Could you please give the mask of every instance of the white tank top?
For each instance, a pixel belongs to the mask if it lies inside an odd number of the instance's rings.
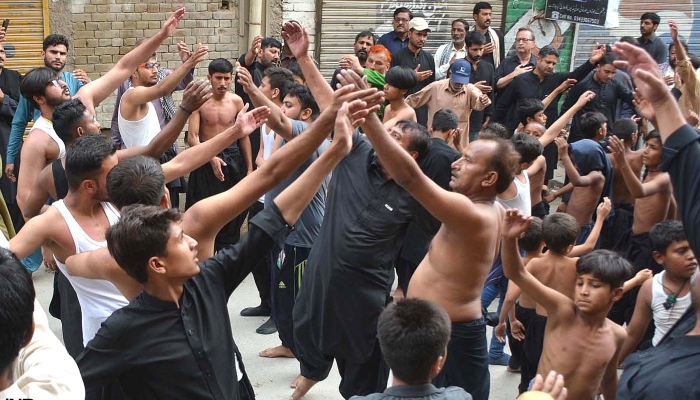
[[[104,321],[115,311],[128,305],[128,301],[110,281],[99,279],[89,279],[69,275],[64,264],[56,260],[58,266],[75,290],[82,310],[82,320],[83,344],[86,345],[95,335]],[[107,247],[106,241],[96,241],[89,237],[64,204],[62,199],[53,204],[63,217],[69,228],[76,247],[76,254]],[[112,204],[107,202],[102,202],[101,204],[111,226],[119,220],[120,214]]]
[[[665,292],[663,286],[663,277],[666,271],[663,271],[653,277],[652,288],[652,297],[651,306],[656,329],[651,343],[656,346],[660,340],[664,337],[669,330],[680,318],[691,305],[691,296],[690,291],[684,296],[676,298],[676,302],[668,311],[663,305],[666,301],[668,296]],[[696,277],[698,273],[696,272],[691,280]]]
[[[526,216],[531,216],[530,182],[526,171],[524,169],[522,173],[525,179],[525,183],[522,183],[518,177],[514,177],[514,181],[517,191],[515,197],[507,200],[497,196],[497,200],[505,209],[517,209]]]
[[[36,129],[38,129],[46,133],[49,137],[55,141],[59,148],[59,159],[65,157],[66,151],[65,145],[63,141],[59,138],[53,126],[52,122],[41,116],[35,121],[30,133]]]
[[[118,118],[118,125],[122,140],[126,148],[148,145],[151,141],[161,130],[159,119],[155,109],[151,102],[147,102],[148,111],[145,117],[137,121],[130,121],[123,118],[121,114],[121,109],[119,109]],[[133,89],[131,86],[125,93]]]
[[[267,160],[270,156],[272,152],[274,146],[275,136],[275,132],[268,128],[266,124],[261,125],[261,132],[263,144],[263,154],[262,156],[263,160]],[[265,194],[259,198],[258,202],[264,203]]]

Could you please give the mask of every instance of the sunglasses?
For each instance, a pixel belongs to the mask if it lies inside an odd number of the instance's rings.
[[[147,69],[151,69],[155,67],[157,70],[160,66],[161,65],[157,62],[147,62],[142,64],[141,63],[140,67],[144,67]]]
[[[515,41],[518,42],[527,42],[534,41],[534,39],[526,38],[516,38]]]

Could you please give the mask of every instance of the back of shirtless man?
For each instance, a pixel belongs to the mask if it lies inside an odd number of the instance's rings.
[[[588,139],[583,139],[569,145],[564,137],[555,139],[562,162],[565,168],[566,173],[574,187],[566,212],[575,218],[581,228],[581,233],[576,243],[577,245],[585,242],[593,228],[593,215],[598,205],[604,197],[610,197],[612,189],[612,166],[600,145],[592,140]]]
[[[438,386],[461,386],[477,400],[488,398],[490,384],[485,325],[481,309],[481,290],[498,251],[502,208],[495,203],[496,195],[506,190],[512,181],[520,157],[509,141],[488,139],[472,142],[464,149],[463,156],[452,165],[453,177],[449,184],[453,192],[442,189],[422,172],[410,155],[401,148],[395,137],[401,137],[394,126],[389,136],[378,118],[372,115],[362,127],[372,143],[382,165],[396,182],[403,187],[435,217],[443,223],[432,242],[428,253],[419,265],[410,282],[408,292],[410,296],[429,300],[443,307],[453,322],[451,339],[448,348],[448,356],[442,372],[435,379]],[[464,260],[471,260],[466,266]]]
[[[213,87],[213,96],[199,110],[192,113],[189,124],[187,139],[190,146],[195,146],[214,137],[234,124],[236,115],[243,107],[243,99],[229,90],[233,75],[233,65],[226,59],[221,58],[213,60],[209,65],[207,78]],[[186,206],[187,210],[198,201],[223,192],[231,188],[252,171],[249,137],[245,138],[233,143],[209,163],[202,166],[192,172],[189,178]],[[246,216],[245,211],[225,225],[218,233],[215,242],[215,250],[237,242],[240,237],[240,230]],[[247,153],[244,157],[240,149],[246,149]]]

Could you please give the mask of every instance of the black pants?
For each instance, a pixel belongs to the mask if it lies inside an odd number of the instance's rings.
[[[398,279],[398,287],[401,287],[405,296],[408,292],[408,288],[410,281],[418,266],[418,265],[403,258],[400,256],[396,258],[395,267]]]
[[[458,386],[471,394],[474,400],[488,400],[490,388],[490,376],[488,360],[488,351],[486,335],[486,327],[484,318],[468,322],[453,323],[450,341],[448,345],[446,362],[440,374],[433,379],[433,383],[438,387]]]
[[[272,298],[273,313],[282,345],[288,348],[296,355],[296,349],[294,344],[293,319],[293,310],[297,294],[301,285],[303,275],[307,259],[311,250],[310,248],[296,246],[285,244],[282,252],[277,253],[277,257],[271,257],[275,264],[272,268],[273,295]]]
[[[521,367],[521,372],[527,370],[526,374],[530,375],[531,367],[525,365],[523,360],[524,356],[523,352],[524,340],[522,341],[515,340],[514,338],[510,337],[510,346],[512,354],[511,361],[515,358],[518,363],[517,365]],[[515,316],[521,323],[525,329],[525,336],[529,333],[531,322],[531,320],[535,314],[535,309],[522,307],[519,303],[516,303],[515,308]],[[519,393],[521,393],[527,389],[526,386],[523,390],[519,384]],[[535,366],[535,375],[536,373],[537,366]],[[509,365],[513,368],[513,364]]]
[[[264,307],[271,308],[271,290],[272,280],[270,270],[270,257],[268,254],[252,272],[257,289],[261,300],[261,305]],[[249,208],[248,215],[248,221],[251,219],[265,208],[262,202],[257,201]]]
[[[70,282],[60,271],[56,271],[54,278],[54,294],[49,307],[51,315],[61,320],[62,326],[62,332],[65,346],[69,354],[75,359],[83,350],[82,319],[81,308],[78,300],[77,295]]]
[[[530,381],[536,377],[539,362],[543,348],[544,336],[547,319],[548,318],[534,313],[527,328],[525,339],[523,343],[522,352],[523,355],[521,365],[521,381],[519,389],[521,393],[528,390]]]

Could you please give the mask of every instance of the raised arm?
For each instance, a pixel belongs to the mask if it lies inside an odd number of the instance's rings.
[[[33,119],[34,108],[28,100],[24,96],[20,96],[19,102],[12,121],[12,126],[7,151],[6,165],[12,164],[12,169],[14,169],[14,162],[19,150],[20,145],[22,142],[24,133],[29,121]],[[15,180],[11,169],[9,172],[6,168],[5,171],[6,175],[14,181]]]
[[[588,237],[584,243],[580,245],[574,246],[570,253],[566,255],[569,257],[579,257],[594,250],[599,239],[605,220],[605,219],[610,212],[612,208],[611,202],[609,198],[605,197],[602,203],[597,206],[597,214],[595,223]]]
[[[286,117],[278,106],[264,95],[254,83],[251,74],[247,69],[236,66],[237,81],[243,88],[244,92],[248,94],[254,106],[267,106],[270,110],[270,114],[268,118],[267,126],[280,136],[286,140],[292,140],[292,120]]]
[[[34,184],[29,196],[22,211],[25,220],[28,220],[40,214],[47,201],[52,195],[51,189],[54,184],[53,177],[52,164],[48,164],[40,173]]]
[[[65,264],[68,274],[72,276],[76,276],[88,279],[102,279],[113,283],[126,299],[130,301],[142,292],[142,286],[127,274],[116,262],[111,256],[106,247],[99,249],[81,253],[68,257]]]
[[[91,110],[116,90],[138,67],[142,63],[149,58],[151,54],[155,53],[163,41],[173,33],[179,22],[184,17],[185,9],[184,7],[174,12],[168,19],[160,30],[152,37],[144,41],[138,46],[127,53],[104,75],[98,79],[89,83],[81,88],[75,96],[80,97],[88,109]]]
[[[555,141],[558,149],[559,155],[565,168],[565,171],[574,187],[586,187],[594,185],[599,180],[605,178],[599,172],[595,171],[583,176],[581,176],[574,166],[572,161],[569,156],[568,149],[569,144],[567,142],[565,138],[556,138]]]
[[[27,222],[9,242],[9,250],[15,253],[18,259],[25,258],[42,246],[49,244],[51,241],[50,237],[52,233],[51,228],[55,224],[50,216],[46,212],[27,221]]]
[[[644,198],[662,192],[672,190],[670,178],[666,173],[660,174],[649,181],[643,183],[630,167],[625,156],[625,149],[624,142],[615,136],[610,138],[610,144],[608,148],[612,153],[616,163],[620,168],[625,184],[632,195],[636,198]]]
[[[517,238],[528,229],[532,217],[525,217],[516,209],[507,210],[502,229],[502,243],[501,252],[504,275],[521,288],[522,292],[527,294],[547,310],[549,318],[562,316],[566,312],[573,313],[574,305],[571,299],[541,283],[523,266],[518,247]]]
[[[296,22],[286,22],[283,27],[282,36],[291,50],[299,65],[306,80],[306,84],[310,89],[321,111],[330,105],[335,87],[331,88],[317,67],[314,61],[309,54],[309,37],[307,31]]]
[[[23,210],[32,189],[35,181],[45,166],[56,159],[47,159],[46,156],[51,149],[49,142],[51,139],[43,133],[35,131],[29,135],[22,148],[22,166],[20,170],[18,179],[16,199],[18,207]],[[54,157],[58,157],[57,151]]]
[[[595,97],[595,93],[591,91],[586,91],[579,97],[577,101],[556,120],[545,132],[539,139],[539,140],[543,147],[549,145],[556,138],[567,123],[579,110]]]
[[[184,92],[181,107],[177,109],[175,114],[168,124],[154,137],[148,145],[142,146],[137,146],[125,149],[118,150],[116,154],[119,160],[123,160],[138,155],[146,155],[155,158],[159,158],[166,151],[170,148],[177,139],[189,117],[192,110],[197,110],[212,96],[210,83],[205,80],[198,82],[190,82]]]
[[[405,100],[406,104],[415,109],[424,105],[431,101],[432,97],[432,89],[431,85],[428,85],[419,91],[408,96]]]
[[[547,109],[551,103],[553,101],[566,91],[576,84],[576,79],[570,79],[565,80],[553,91],[542,100],[542,102],[544,105],[545,109]]]

